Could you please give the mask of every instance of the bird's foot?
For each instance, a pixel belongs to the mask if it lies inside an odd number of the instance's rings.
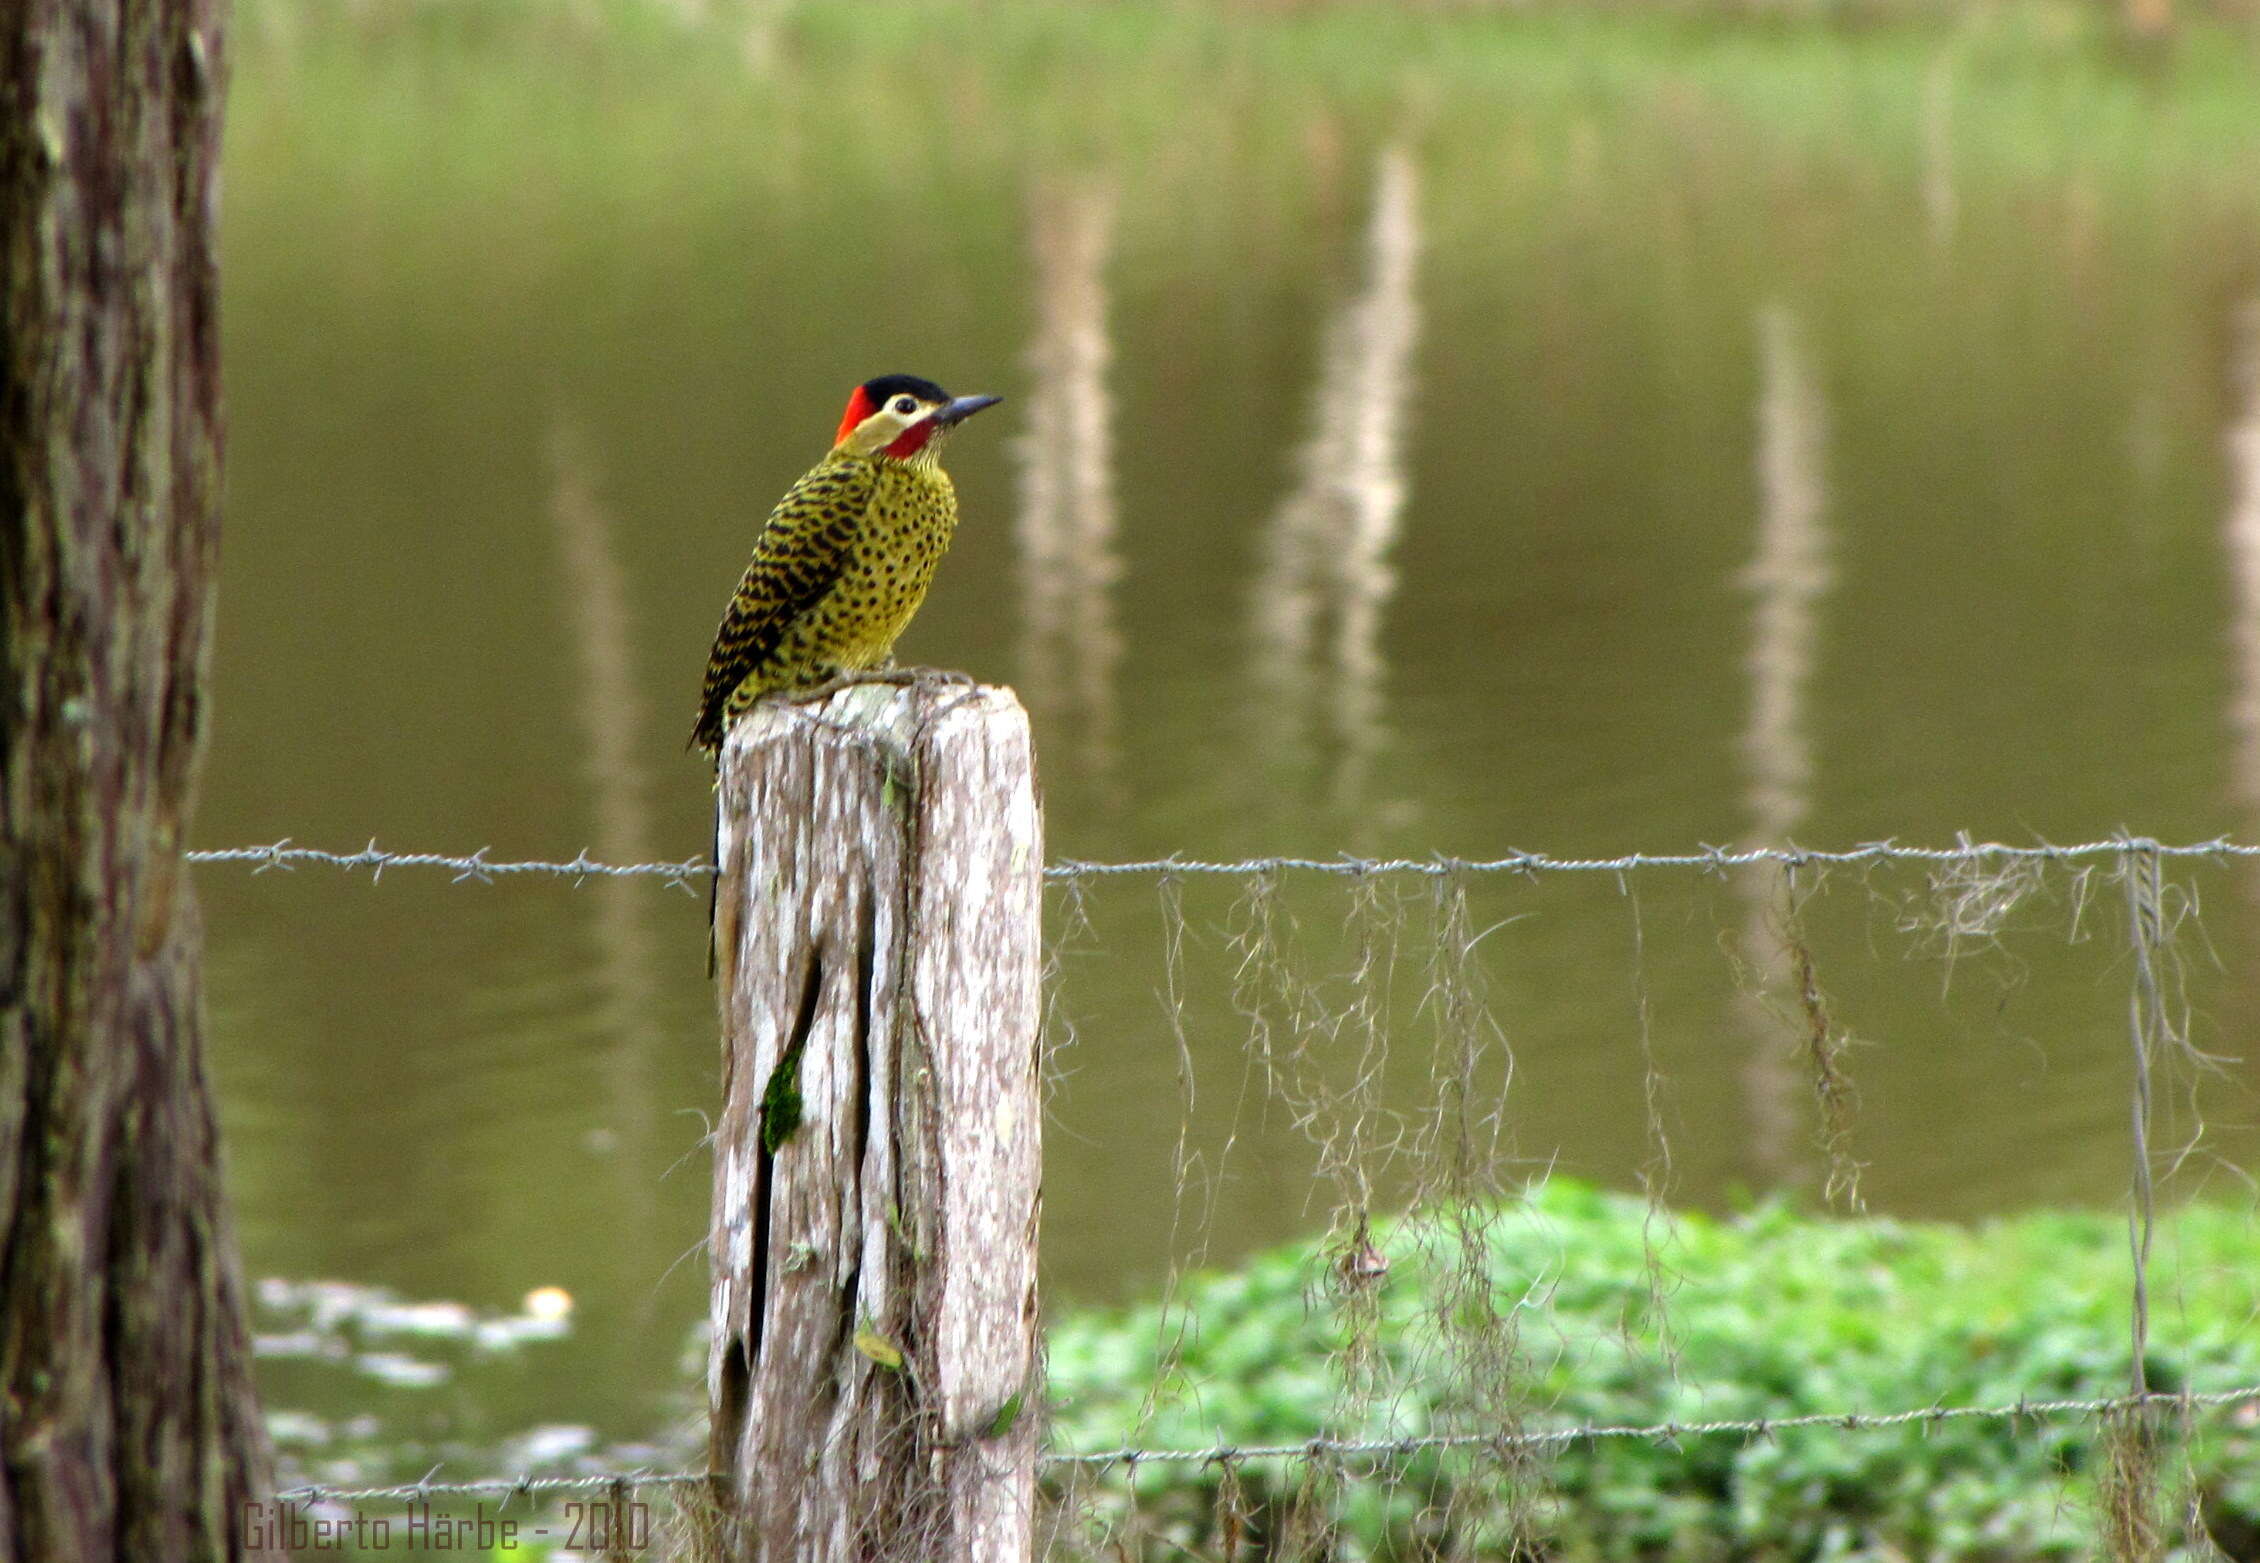
[[[838,673],[814,685],[776,693],[775,697],[796,705],[821,703],[842,690],[860,685],[877,684],[918,688],[960,688],[970,691],[980,688],[978,680],[961,671],[887,665],[875,668]]]
[[[959,689],[970,695],[982,687],[980,681],[971,674],[958,670],[924,667],[896,668],[890,666],[886,671],[890,677],[899,679],[913,687],[924,689]]]
[[[983,687],[978,679],[963,671],[920,667],[897,669],[890,666],[888,672],[905,680],[910,686],[923,691],[953,689],[959,691],[954,697],[929,711],[925,719],[928,723],[936,723],[959,708],[977,699]]]

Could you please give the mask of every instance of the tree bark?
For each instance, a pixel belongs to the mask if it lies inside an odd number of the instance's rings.
[[[220,1182],[215,1118],[201,1060],[197,921],[181,858],[201,740],[221,460],[214,203],[222,92],[221,0],[9,0],[0,7],[0,1398],[0,1559],[195,1562],[253,1556],[250,1501],[267,1490],[270,1459],[252,1388],[243,1292]]]
[[[820,708],[760,705],[727,738],[721,759],[717,928],[725,1057],[724,1115],[716,1136],[710,1389],[713,1468],[726,1503],[726,1557],[758,1563],[1024,1563],[1031,1557],[1036,1435],[1036,1247],[1040,1170],[1037,1058],[1042,837],[1026,715],[1008,692],[859,686]]]

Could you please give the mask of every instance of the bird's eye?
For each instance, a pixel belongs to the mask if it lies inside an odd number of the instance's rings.
[[[900,396],[893,402],[893,411],[898,414],[906,416],[916,411],[917,403],[910,396]]]

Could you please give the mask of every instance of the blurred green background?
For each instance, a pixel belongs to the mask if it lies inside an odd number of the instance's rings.
[[[714,621],[770,503],[823,450],[850,387],[897,369],[1010,398],[952,446],[965,523],[903,654],[1019,686],[1036,714],[1053,857],[1679,852],[1707,842],[2253,837],[2260,807],[2260,44],[2238,12],[2053,6],[1083,5],[241,0],[224,182],[230,481],[216,712],[198,841],[682,860],[707,846],[707,775],[681,747]],[[666,1421],[685,1334],[704,1306],[705,1128],[717,1075],[701,898],[661,888],[205,869],[209,987],[233,1184],[253,1274],[337,1278],[495,1310],[547,1285],[577,1299],[573,1337],[475,1397],[496,1429],[566,1422],[632,1440]],[[1807,927],[1851,1051],[1869,1203],[1925,1216],[2116,1200],[2126,1184],[2126,949],[2108,881],[2024,883],[1998,918],[1909,869],[1831,880]],[[1763,885],[1689,875],[1482,882],[1479,960],[1516,1069],[1483,1080],[1514,1157],[1623,1187],[1660,1168],[1644,1059],[1656,1061],[1674,1196],[1700,1205],[1815,1176],[1793,1032],[1762,1003],[1774,949]],[[1178,970],[1164,901],[1148,881],[1099,885],[1058,915],[1061,1034],[1047,1150],[1045,1264],[1053,1304],[1131,1295],[1193,1252],[1220,1261],[1325,1222],[1313,1140],[1266,1092],[1229,999],[1238,885],[1187,889]],[[2254,879],[2198,866],[2177,877],[2196,1041],[2237,1057],[2255,1040]],[[2252,1158],[2251,1070],[2231,1061],[2172,1102],[2190,1188]],[[1425,889],[1389,888],[1401,1080],[1418,1093]],[[1295,885],[1313,980],[1343,990],[1350,886]],[[344,1419],[362,1390],[277,1366],[282,1402]]]

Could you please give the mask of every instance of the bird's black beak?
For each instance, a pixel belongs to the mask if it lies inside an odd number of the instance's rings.
[[[993,395],[978,395],[955,398],[931,414],[931,422],[938,428],[949,428],[984,409],[1000,402],[1003,398]]]

